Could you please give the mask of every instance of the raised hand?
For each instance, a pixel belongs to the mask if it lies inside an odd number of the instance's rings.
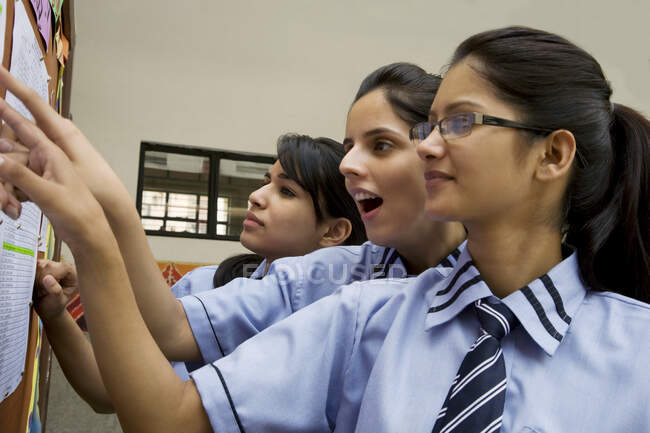
[[[72,124],[62,119],[33,91],[11,77],[6,69],[0,67],[0,77],[11,80],[13,85],[11,91],[24,101],[37,121],[38,127],[26,119],[9,106],[4,100],[0,100],[0,116],[15,132],[21,143],[29,150],[28,167],[11,158],[0,157],[0,178],[18,187],[47,214],[59,236],[71,246],[91,236],[95,225],[105,219],[101,208],[75,170],[70,161],[60,148],[51,141],[48,136],[61,140],[75,138],[77,129],[68,127]]]
[[[37,313],[41,318],[45,322],[58,318],[65,310],[66,306],[77,290],[78,282],[76,270],[73,264],[69,263],[64,263],[41,259],[37,263],[35,283],[36,294],[35,299],[35,308]]]
[[[0,131],[0,153],[3,153],[6,157],[11,158],[21,164],[26,165],[28,161],[29,152],[27,148],[17,143],[17,138],[11,128],[5,124]],[[25,196],[10,183],[6,182],[0,182],[4,184],[0,191],[0,208],[9,216],[14,219],[18,218],[22,209],[20,201],[25,200]]]

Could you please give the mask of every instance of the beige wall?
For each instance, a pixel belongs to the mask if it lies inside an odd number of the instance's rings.
[[[456,44],[469,35],[485,29],[514,24],[534,26],[563,34],[592,53],[601,63],[615,90],[614,101],[632,105],[650,115],[650,25],[650,0],[537,1],[526,0],[384,1],[237,0],[233,1],[76,0],[76,43],[71,108],[75,122],[109,161],[135,198],[140,140],[248,151],[273,153],[276,136],[289,131],[342,138],[347,108],[362,78],[374,68],[393,61],[411,61],[437,72],[448,58]],[[244,249],[235,242],[149,237],[156,258],[164,260],[215,262]]]

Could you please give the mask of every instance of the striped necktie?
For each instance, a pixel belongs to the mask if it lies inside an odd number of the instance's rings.
[[[474,305],[481,327],[482,333],[476,340],[463,360],[438,416],[432,433],[462,432],[467,433],[488,433],[500,431],[505,399],[506,379],[505,365],[500,341],[518,322],[513,313],[503,304],[490,304],[479,299]]]

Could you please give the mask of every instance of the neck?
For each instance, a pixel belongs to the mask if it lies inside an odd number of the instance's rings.
[[[465,229],[460,223],[454,222],[432,222],[429,224],[431,229],[429,234],[419,233],[417,242],[396,248],[406,267],[409,274],[418,274],[431,267],[435,267],[456,248],[462,243],[466,236]]]
[[[495,296],[502,298],[521,288],[547,272],[562,260],[560,231],[546,225],[514,227],[510,226],[476,227],[468,225],[468,247],[473,260],[483,279]]]

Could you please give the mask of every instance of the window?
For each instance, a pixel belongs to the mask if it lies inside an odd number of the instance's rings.
[[[144,228],[149,235],[177,236],[198,238],[238,240],[247,208],[249,193],[258,188],[275,159],[273,156],[176,146],[146,142],[141,142],[138,187],[136,204]]]

